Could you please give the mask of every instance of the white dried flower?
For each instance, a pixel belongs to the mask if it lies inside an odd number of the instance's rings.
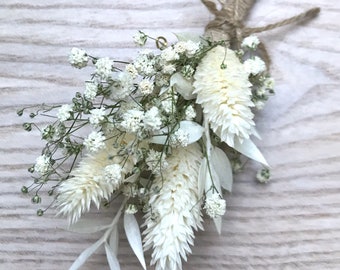
[[[97,94],[98,88],[97,84],[92,81],[88,82],[86,82],[85,85],[85,89],[84,94],[85,98],[91,101],[93,101],[95,98]]]
[[[79,69],[84,67],[87,65],[89,58],[87,54],[84,50],[76,48],[72,48],[69,57],[69,61],[71,65]]]
[[[174,46],[174,51],[179,54],[181,54],[185,52],[187,47],[186,44],[186,42],[184,41],[181,41],[177,42]]]
[[[188,120],[193,120],[196,116],[196,112],[193,106],[191,105],[190,105],[186,108],[185,113],[185,119]]]
[[[117,190],[120,185],[122,182],[122,169],[121,165],[117,164],[110,164],[104,168],[104,180],[111,184],[114,190]]]
[[[265,104],[265,100],[260,99],[256,99],[258,100],[255,100],[254,105],[255,103],[255,108],[259,110],[262,110],[264,108]]]
[[[200,44],[199,42],[193,42],[192,40],[188,40],[187,42],[186,40],[186,50],[185,52],[187,57],[191,57],[199,50]]]
[[[96,68],[95,73],[101,77],[102,79],[106,79],[110,77],[111,73],[112,73],[113,61],[107,57],[103,58],[101,58],[96,61],[95,66]]]
[[[140,46],[144,46],[147,40],[147,35],[144,33],[140,31],[139,32],[134,35],[133,34],[133,39],[136,44]]]
[[[98,108],[90,110],[90,115],[89,120],[90,124],[96,127],[105,119],[105,108],[103,107],[99,108]]]
[[[41,174],[45,174],[48,170],[50,168],[51,162],[50,157],[46,155],[40,155],[36,160],[36,162],[34,166],[34,171]]]
[[[145,217],[144,244],[145,250],[153,249],[151,257],[151,264],[154,265],[156,270],[181,270],[182,266],[181,257],[186,261],[187,253],[191,252],[190,245],[193,245],[194,235],[194,230],[202,229],[201,205],[198,193],[198,183],[197,179],[202,155],[198,144],[193,144],[185,148],[180,148],[174,149],[173,154],[168,158],[169,165],[162,175],[157,176],[154,180],[150,190],[155,192],[150,195],[149,204]],[[162,192],[157,192],[158,188],[162,188]]]
[[[207,214],[212,218],[215,218],[219,216],[223,216],[225,214],[226,208],[226,201],[220,197],[219,193],[216,192],[214,193],[209,192],[207,197],[205,201],[204,209],[205,209]]]
[[[171,75],[172,74],[176,71],[176,66],[173,64],[166,64],[162,65],[162,73]]]
[[[251,59],[247,59],[244,63],[245,70],[250,74],[255,75],[256,75],[266,70],[266,65],[264,61],[260,58],[256,56],[255,57]]]
[[[135,89],[132,75],[128,72],[120,72],[115,74],[115,79],[116,79],[115,83],[111,86],[110,90],[111,90],[110,98],[114,100],[124,99],[125,98]]]
[[[126,72],[127,72],[131,75],[132,79],[134,79],[138,76],[138,72],[134,65],[132,64],[128,64],[127,66],[126,64],[125,71]]]
[[[144,112],[140,110],[136,109],[129,109],[131,110],[127,110],[122,116],[123,119],[120,125],[124,130],[130,133],[136,133],[143,125],[142,121],[144,117]]]
[[[156,73],[155,66],[156,62],[155,59],[153,52],[150,50],[145,49],[145,50],[140,51],[139,54],[133,63],[139,74],[145,76],[149,76],[149,77],[155,74]]]
[[[165,113],[170,114],[174,109],[175,111],[174,105],[171,99],[169,98],[164,100],[161,103],[161,108]]]
[[[156,107],[154,106],[147,111],[146,111],[143,118],[144,128],[147,130],[153,131],[158,130],[161,128],[162,123],[161,118],[159,113],[159,109]]]
[[[208,52],[197,67],[194,77],[194,89],[193,93],[197,95],[197,103],[202,105],[204,114],[209,122],[212,129],[222,140],[232,147],[234,146],[234,140],[235,136],[241,140],[248,139],[253,130],[255,124],[253,120],[254,115],[249,108],[255,106],[251,100],[251,84],[248,79],[249,74],[239,60],[234,51],[225,48],[221,46],[217,46]],[[222,61],[226,68],[223,68]]]
[[[105,143],[104,142],[106,138],[105,137],[103,134],[103,132],[92,131],[84,141],[83,143],[87,150],[90,152],[94,153],[105,147]]]
[[[69,119],[71,115],[71,113],[73,109],[71,105],[67,104],[63,105],[59,108],[59,109],[57,113],[57,117],[61,123],[62,122],[63,122]]]
[[[178,146],[185,147],[188,145],[189,139],[189,133],[186,131],[180,128],[172,134],[170,138],[170,142],[172,146]]]
[[[84,212],[89,211],[92,201],[98,209],[102,200],[104,199],[108,200],[113,191],[117,190],[119,183],[119,172],[121,172],[121,179],[124,178],[126,174],[130,174],[135,164],[132,158],[118,155],[120,148],[114,147],[116,139],[106,140],[105,147],[104,147],[96,153],[88,155],[80,161],[78,167],[73,170],[72,177],[62,182],[58,189],[58,195],[55,203],[58,209],[60,214],[67,216],[70,223],[76,222]],[[130,136],[126,136],[118,143],[125,145],[134,140],[134,137]],[[119,165],[125,165],[120,171]],[[114,165],[113,168],[109,166]]]
[[[264,82],[264,87],[266,87],[268,89],[273,90],[275,85],[275,81],[274,78],[270,77],[269,77],[265,79]]]
[[[148,95],[152,93],[153,92],[154,86],[153,82],[147,79],[142,80],[139,84],[139,89],[143,95]]]
[[[187,40],[189,41],[181,41],[177,42],[174,46],[174,51],[178,54],[186,54],[187,57],[192,57],[199,49],[200,44],[191,40]]]
[[[195,69],[190,65],[186,65],[181,69],[181,73],[185,78],[190,79],[193,75],[195,71]]]
[[[252,35],[247,37],[242,41],[241,47],[245,48],[249,48],[250,49],[255,50],[260,43],[260,39],[259,41],[258,37]]]
[[[166,156],[164,153],[156,151],[152,149],[150,149],[146,158],[145,161],[148,167],[148,170],[152,171],[155,174],[160,174],[161,172],[162,171],[168,167],[168,163],[166,160]]]
[[[175,49],[171,47],[168,47],[162,51],[160,57],[162,61],[166,62],[175,61],[173,60],[178,60],[180,56],[179,55],[178,53]]]
[[[262,169],[258,171],[256,175],[256,179],[261,183],[266,183],[270,181],[271,173],[270,175],[270,170],[266,168],[264,169]]]

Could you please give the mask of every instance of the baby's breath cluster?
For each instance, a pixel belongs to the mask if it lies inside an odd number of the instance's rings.
[[[172,269],[181,269],[181,258],[186,259],[194,238],[194,230],[201,227],[202,208],[214,220],[219,232],[222,217],[226,210],[226,202],[223,196],[223,190],[231,190],[232,173],[241,170],[244,164],[241,154],[266,164],[265,160],[250,138],[255,133],[254,108],[262,109],[269,96],[273,93],[274,82],[267,72],[266,64],[257,54],[257,48],[260,42],[256,36],[246,38],[237,52],[227,48],[224,42],[212,42],[202,38],[188,39],[181,35],[175,44],[168,44],[164,37],[154,38],[140,31],[132,38],[141,48],[136,58],[130,63],[111,57],[94,57],[83,49],[73,48],[69,57],[70,64],[76,68],[88,68],[91,76],[69,103],[50,106],[45,104],[35,108],[27,108],[17,111],[20,117],[27,109],[32,119],[39,115],[51,117],[52,122],[45,126],[39,126],[34,121],[25,123],[23,127],[28,132],[35,128],[39,130],[46,145],[29,169],[33,180],[31,185],[22,187],[21,192],[32,194],[31,203],[40,204],[42,200],[41,192],[47,190],[48,195],[55,196],[52,205],[58,209],[58,213],[68,217],[70,224],[76,223],[94,204],[99,209],[104,203],[107,207],[112,200],[120,196],[124,198],[124,222],[136,224],[131,216],[138,212],[144,213],[145,222],[144,241],[145,248],[153,248],[152,261],[157,270]],[[154,40],[158,49],[153,50],[142,48],[146,43]],[[264,183],[267,174],[263,172],[256,177]],[[48,209],[38,209],[37,213],[40,217]],[[131,239],[131,232],[127,231],[127,237]],[[116,226],[116,220],[111,226]]]

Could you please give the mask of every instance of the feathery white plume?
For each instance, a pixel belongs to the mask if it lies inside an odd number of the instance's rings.
[[[239,60],[234,51],[221,46],[217,46],[208,52],[197,67],[194,77],[195,80],[193,84],[194,88],[193,94],[197,94],[197,103],[202,105],[204,113],[208,120],[213,131],[225,142],[232,147],[234,146],[234,136],[238,137],[241,141],[244,139],[248,139],[253,130],[254,125],[253,116],[250,107],[255,106],[251,100],[251,84],[248,79],[249,75],[244,66]]]
[[[105,142],[105,147],[94,154],[90,154],[80,161],[78,166],[72,173],[73,177],[70,178],[61,183],[60,187],[58,189],[58,195],[55,203],[59,211],[58,213],[67,216],[70,223],[74,223],[80,218],[81,214],[89,210],[92,202],[99,208],[102,199],[109,199],[112,192],[118,189],[126,174],[131,172],[136,161],[134,157],[130,156],[125,160],[125,156],[118,156],[117,154],[121,147],[114,147],[114,143],[117,140],[112,139]],[[120,144],[128,144],[130,140],[129,136],[125,136],[120,142]]]
[[[155,264],[155,270],[178,270],[182,269],[182,265],[181,258],[187,260],[187,253],[191,252],[190,245],[193,245],[194,235],[194,230],[202,229],[201,205],[198,193],[198,173],[202,157],[202,153],[198,144],[194,143],[187,147],[174,149],[172,154],[168,159],[168,165],[163,174],[156,177],[151,188],[153,192],[150,196],[148,211],[145,216],[144,246],[146,250],[153,248],[151,264]],[[161,187],[161,192],[158,191]]]

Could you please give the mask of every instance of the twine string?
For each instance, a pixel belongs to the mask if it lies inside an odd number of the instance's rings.
[[[252,28],[244,26],[244,22],[256,0],[218,0],[222,8],[218,9],[214,0],[201,0],[211,13],[215,15],[214,19],[208,23],[205,29],[205,36],[213,41],[218,41],[223,40],[227,43],[225,44],[239,49],[243,39],[251,34],[263,32],[287,25],[314,18],[320,12],[320,8],[312,8],[300,14],[283,20],[278,22],[259,27]],[[265,47],[261,42],[259,49],[262,57],[269,67],[270,59]]]

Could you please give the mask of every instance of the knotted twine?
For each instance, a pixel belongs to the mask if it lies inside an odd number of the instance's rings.
[[[205,37],[206,37],[213,41],[225,41],[226,45],[239,49],[243,39],[251,34],[258,33],[294,23],[314,18],[320,11],[320,8],[312,8],[296,16],[271,24],[260,27],[250,28],[252,27],[246,27],[243,22],[246,18],[256,0],[218,0],[222,8],[218,9],[214,0],[201,0],[211,13],[215,15],[214,19],[208,23],[205,29]],[[263,43],[260,43],[259,50],[263,59],[269,68],[270,62],[270,58]]]

